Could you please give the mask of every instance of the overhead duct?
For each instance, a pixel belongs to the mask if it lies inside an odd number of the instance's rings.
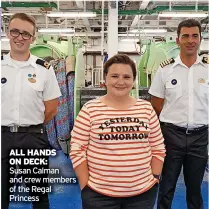
[[[2,2],[1,4],[1,8],[12,7],[39,7],[48,8],[46,7],[53,8],[58,8],[56,3],[52,2],[47,2],[49,3],[43,2]],[[118,15],[142,15],[157,14],[160,12],[165,11],[169,11],[169,6],[156,6],[154,9],[150,10],[145,9],[133,10],[120,10],[118,11]],[[196,6],[172,6],[172,11],[194,11],[197,9],[199,11],[208,11],[208,6],[199,6],[196,8]],[[98,9],[100,10],[90,10],[91,12],[95,12],[98,14],[102,14],[102,10]],[[104,10],[104,14],[108,14],[108,9]],[[111,3],[114,8],[114,2],[115,1],[111,2]],[[72,11],[76,11],[74,10],[68,10],[68,12]]]
[[[57,4],[53,2],[47,2],[49,3],[43,2],[1,2],[1,8],[14,7],[33,7],[33,8],[35,7],[42,8],[40,7],[45,8],[57,8]]]
[[[160,12],[165,11],[169,11],[169,6],[155,6],[157,7],[151,10],[144,9],[134,10],[120,10],[118,11],[118,15],[145,15],[158,14]],[[173,6],[172,9],[173,13],[175,11],[195,11],[196,7],[194,6]],[[198,11],[208,11],[208,6],[198,6]],[[102,10],[91,10],[92,12],[96,12],[97,14],[101,14],[102,12]],[[104,10],[104,14],[108,14],[108,9]]]

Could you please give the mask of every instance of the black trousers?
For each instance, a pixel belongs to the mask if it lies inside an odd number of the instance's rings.
[[[153,209],[155,202],[158,188],[158,184],[155,184],[152,188],[145,192],[139,195],[130,197],[112,197],[101,194],[96,192],[87,186],[83,188],[81,192],[82,202],[82,208],[85,209]]]
[[[172,202],[176,186],[177,181],[183,165],[183,172],[186,189],[186,197],[187,205],[188,209],[203,209],[203,203],[201,191],[201,185],[203,178],[207,162],[208,156],[207,143],[208,145],[208,132],[207,128],[200,131],[187,134],[184,130],[178,128],[172,124],[163,124],[161,127],[163,135],[165,139],[166,151],[167,151],[162,173],[162,179],[160,183],[158,198],[158,202],[157,209],[171,209]]]
[[[15,166],[9,164],[9,160],[11,157],[14,158],[13,156],[9,156],[11,149],[24,149],[24,153],[26,154],[25,150],[29,148],[32,149],[45,149],[49,147],[49,144],[46,135],[41,133],[13,133],[2,130],[1,141],[1,174],[2,172],[1,179],[1,209],[8,209],[9,205],[10,196],[11,194],[9,188],[15,186],[9,182],[10,178],[14,178],[15,174],[11,174],[10,169],[11,167],[15,168]],[[49,186],[41,181],[40,183],[27,183],[26,186],[30,189],[29,196],[35,196],[39,198],[39,201],[33,201],[32,203],[34,209],[49,209],[48,193],[32,192],[31,189],[32,186],[43,187]],[[46,178],[48,174],[22,174],[23,178],[42,178]],[[32,170],[35,166],[39,169],[45,168],[44,169],[48,168],[48,165],[21,165],[23,164],[17,166],[20,168],[26,168]],[[43,158],[43,156],[37,156],[36,158]],[[33,158],[35,156],[31,156],[26,158]],[[46,156],[45,158],[47,161],[48,159]],[[20,177],[19,175],[18,173],[18,177]]]

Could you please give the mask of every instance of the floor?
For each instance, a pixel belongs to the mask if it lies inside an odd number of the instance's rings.
[[[51,209],[81,209],[81,203],[79,186],[76,184],[61,184],[57,185],[53,185],[53,191],[49,196],[50,201]],[[59,168],[62,175],[63,176],[67,177],[71,177],[75,176],[74,172],[73,172],[71,163],[69,159],[64,155],[62,151],[59,151],[56,157],[50,158],[50,167],[57,168]],[[185,189],[182,175],[181,175],[178,182],[174,199],[172,209],[186,209],[185,194]],[[208,167],[207,167],[203,181],[202,187],[202,191],[204,203],[204,209],[208,208]],[[32,209],[31,205],[29,202],[28,204],[24,204],[16,202],[12,202],[10,205],[9,209]]]

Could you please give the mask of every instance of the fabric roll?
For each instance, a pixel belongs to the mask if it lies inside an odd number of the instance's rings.
[[[75,77],[75,73],[76,72],[72,71],[71,72],[67,74],[67,79],[68,95],[68,102],[69,118],[69,127],[70,133],[72,129],[74,124],[74,91]]]
[[[49,143],[51,147],[57,150],[61,150],[61,148],[57,140],[57,136],[56,131],[55,122],[53,118],[49,123],[45,126],[48,139]]]
[[[61,91],[62,95],[59,99],[58,112],[55,118],[55,122],[57,134],[57,137],[58,141],[68,140],[70,136],[69,123],[69,118],[68,99],[68,91],[66,81],[66,63],[64,59],[60,59],[57,64],[57,67],[55,68],[55,72],[58,83]]]

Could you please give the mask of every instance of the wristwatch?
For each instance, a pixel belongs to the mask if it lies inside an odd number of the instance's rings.
[[[161,175],[155,174],[153,174],[153,177],[159,181],[160,181],[161,177]]]

